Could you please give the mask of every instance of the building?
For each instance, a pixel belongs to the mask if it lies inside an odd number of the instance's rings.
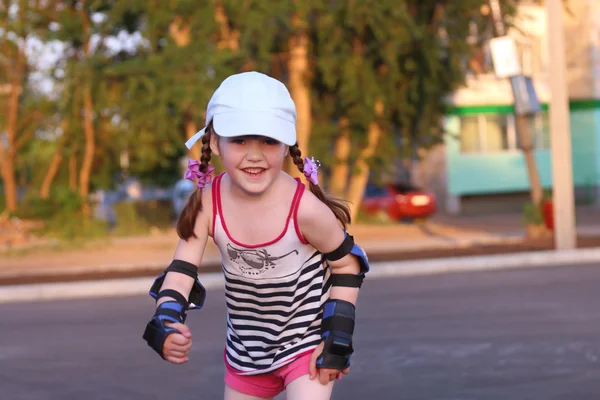
[[[467,77],[467,85],[452,95],[453,111],[444,119],[447,132],[443,149],[433,149],[419,168],[420,183],[436,192],[447,212],[467,214],[495,210],[521,210],[528,196],[529,184],[525,161],[519,146],[512,106],[512,92],[508,80],[496,78],[493,74],[489,51],[483,49],[479,63],[481,74]],[[600,0],[571,0],[564,15],[567,71],[570,109],[574,180],[577,203],[599,203],[600,196]],[[513,29],[509,32],[516,40],[524,73],[533,78],[537,94],[543,105],[543,111],[529,120],[534,139],[535,156],[542,185],[547,189],[551,189],[551,166],[548,106],[549,97],[548,48],[546,37],[546,8],[533,2],[523,1],[519,6],[515,24],[520,29]]]

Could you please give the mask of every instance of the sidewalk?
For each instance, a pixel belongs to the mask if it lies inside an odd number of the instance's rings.
[[[534,243],[525,240],[519,215],[496,215],[485,217],[458,217],[440,216],[423,225],[355,225],[350,230],[356,240],[367,252],[372,262],[382,262],[439,258],[475,255],[503,254],[530,251],[550,250],[553,244],[549,241]],[[178,239],[177,234],[173,231],[166,234],[142,237],[119,238],[89,243],[82,248],[67,250],[58,250],[35,248],[13,252],[0,251],[0,286],[18,284],[156,276],[171,262]],[[579,247],[600,247],[600,210],[583,210],[584,218],[579,218],[586,223],[578,227]],[[210,238],[201,265],[201,273],[220,271],[220,254]]]

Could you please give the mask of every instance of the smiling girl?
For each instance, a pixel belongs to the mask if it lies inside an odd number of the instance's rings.
[[[356,300],[365,274],[369,268],[365,253],[344,230],[350,222],[349,211],[345,203],[324,194],[318,184],[318,163],[302,156],[296,142],[296,110],[288,90],[281,82],[256,71],[232,75],[222,83],[210,100],[207,110],[207,126],[185,144],[190,149],[200,138],[202,145],[201,160],[191,160],[185,176],[198,184],[178,220],[177,229],[180,239],[171,264],[152,286],[151,293],[157,300],[157,310],[143,334],[149,345],[168,361],[178,364],[187,362],[191,344],[191,333],[185,322],[187,310],[201,307],[206,293],[198,279],[197,273],[208,238],[212,238],[221,251],[227,304],[227,321],[224,356],[225,366],[225,400],[272,399],[285,389],[289,399],[329,399],[336,378],[349,371]],[[294,163],[307,179],[310,190],[299,180],[282,171],[286,156],[292,157]],[[220,157],[225,171],[212,181],[211,175],[214,169],[209,163],[213,155]]]

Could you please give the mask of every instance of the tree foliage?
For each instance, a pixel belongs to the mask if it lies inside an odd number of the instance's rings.
[[[355,167],[363,157],[369,166],[389,166],[399,159],[415,157],[418,149],[436,144],[443,138],[442,117],[447,109],[447,96],[463,83],[475,45],[469,40],[474,26],[484,32],[490,20],[480,12],[485,0],[442,1],[349,0],[344,2],[232,0],[85,0],[25,2],[4,1],[0,9],[5,14],[26,4],[35,5],[25,26],[11,26],[10,31],[35,34],[42,42],[62,43],[64,51],[50,70],[53,94],[43,99],[28,87],[27,75],[40,66],[30,65],[24,76],[20,104],[27,109],[37,109],[40,116],[33,125],[22,124],[21,135],[29,130],[32,136],[20,155],[31,170],[42,171],[58,161],[54,186],[74,189],[73,176],[85,162],[84,149],[89,149],[92,128],[94,145],[89,182],[90,190],[115,186],[115,177],[125,172],[161,184],[173,183],[180,174],[180,158],[186,155],[183,143],[191,127],[203,127],[206,104],[219,83],[229,74],[255,69],[289,83],[290,46],[302,35],[307,38],[308,68],[302,80],[309,92],[312,125],[310,152],[332,167],[338,163],[334,146],[341,133],[348,134],[352,145],[345,163]],[[16,59],[15,40],[6,41],[6,34],[0,68],[11,67]],[[31,173],[24,186],[36,191],[49,175]],[[361,150],[373,144],[378,150],[367,156]],[[1,133],[7,126],[5,115],[0,117]],[[380,132],[375,143],[370,143],[375,128]],[[348,177],[361,172],[350,167]],[[75,186],[85,184],[79,178]],[[92,97],[86,100],[86,89]]]

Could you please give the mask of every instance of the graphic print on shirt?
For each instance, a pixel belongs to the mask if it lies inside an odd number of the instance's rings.
[[[259,275],[278,266],[276,262],[293,254],[297,255],[299,254],[297,250],[293,250],[280,256],[273,256],[265,249],[242,249],[233,247],[229,242],[227,245],[227,252],[231,261],[238,265],[242,272],[249,275]]]

